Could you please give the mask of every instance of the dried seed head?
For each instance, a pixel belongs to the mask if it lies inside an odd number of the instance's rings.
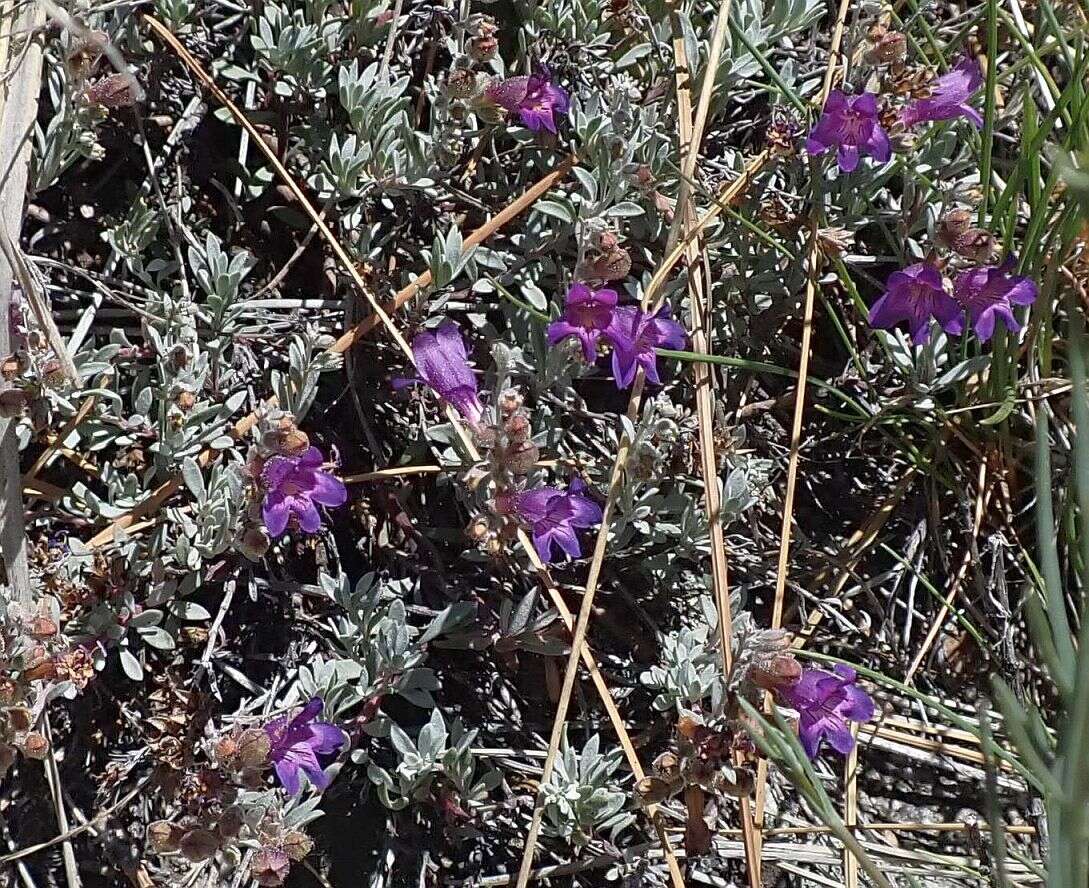
[[[906,58],[907,50],[906,36],[902,33],[888,28],[882,25],[874,25],[868,35],[868,46],[865,57],[868,62],[876,65],[900,63]]]
[[[196,397],[193,392],[186,390],[181,390],[175,398],[175,403],[182,411],[187,412],[193,408],[196,402]]]
[[[474,72],[466,68],[454,68],[448,74],[445,87],[445,92],[450,99],[457,100],[463,100],[471,98],[477,91],[477,78]]]
[[[30,731],[17,741],[16,745],[25,756],[31,759],[38,760],[42,760],[48,755],[49,749],[49,743],[43,734],[35,731]]]
[[[177,825],[165,820],[151,822],[147,829],[147,837],[149,845],[154,851],[161,853],[177,851],[183,832]]]
[[[128,73],[115,73],[102,78],[88,86],[84,92],[84,96],[88,104],[100,106],[104,108],[111,109],[130,107],[142,98],[143,91],[135,77]]]
[[[853,236],[848,230],[837,227],[820,228],[817,233],[818,248],[826,258],[839,258],[844,254],[851,244]]]
[[[27,396],[21,389],[8,389],[0,393],[0,417],[11,418],[22,415],[28,400]]]
[[[43,614],[39,614],[32,618],[27,627],[28,633],[37,640],[43,640],[55,636],[59,630],[57,623],[50,617]]]
[[[12,354],[3,359],[2,363],[0,363],[0,374],[6,380],[10,382],[20,374],[25,371],[27,365],[25,358],[17,354]]]
[[[488,536],[490,532],[490,525],[484,518],[477,518],[470,523],[466,531],[468,538],[474,542],[479,543],[484,541]]]
[[[237,759],[240,765],[245,768],[258,768],[266,765],[271,747],[271,741],[267,732],[260,728],[249,728],[242,732],[238,741],[238,748]]]
[[[956,208],[945,214],[940,220],[937,227],[936,236],[938,243],[945,247],[952,248],[957,239],[964,235],[971,228],[972,214],[968,209]]]
[[[279,848],[263,847],[254,853],[250,866],[251,875],[257,883],[263,886],[281,886],[287,878],[291,865],[291,861],[287,854]]]
[[[795,684],[801,676],[801,665],[789,654],[779,654],[769,659],[756,661],[749,669],[749,678],[756,687],[773,692],[782,688]]]
[[[297,428],[293,420],[289,417],[284,416],[279,419],[275,428],[266,431],[262,437],[262,445],[277,454],[287,456],[297,455],[308,449],[310,445],[308,437],[305,432]]]
[[[244,532],[238,544],[239,549],[248,560],[257,561],[267,552],[271,544],[271,540],[263,528],[255,527],[249,527]]]
[[[238,753],[238,741],[235,733],[231,733],[221,736],[217,741],[214,748],[214,756],[216,760],[221,766],[228,767],[232,767]]]
[[[655,776],[646,776],[636,783],[635,790],[644,804],[658,804],[670,797],[678,789],[672,783]]]
[[[33,717],[30,709],[22,706],[13,706],[3,712],[12,731],[21,733],[29,731],[33,724]]]
[[[223,839],[232,839],[238,836],[245,822],[242,809],[236,805],[231,805],[224,810],[217,824],[217,831]]]
[[[629,274],[632,266],[632,261],[629,252],[618,246],[608,251],[586,256],[576,269],[576,276],[582,280],[607,281],[621,280]]]
[[[283,850],[292,861],[298,862],[302,860],[310,853],[313,848],[313,842],[306,834],[296,830],[291,830],[284,835],[282,841],[282,846]]]
[[[506,417],[521,409],[524,403],[524,399],[520,391],[514,388],[510,388],[502,392],[498,399],[499,407],[501,414]]]
[[[538,448],[528,440],[518,443],[512,443],[505,451],[503,461],[507,469],[514,475],[524,475],[529,473],[537,463],[540,456]]]
[[[207,829],[198,828],[187,831],[181,836],[178,846],[179,851],[189,860],[193,862],[200,862],[213,857],[219,847],[219,841],[216,835]]]
[[[524,412],[514,412],[506,422],[504,426],[504,430],[507,436],[510,441],[519,443],[527,441],[532,433],[532,427],[530,421]]]

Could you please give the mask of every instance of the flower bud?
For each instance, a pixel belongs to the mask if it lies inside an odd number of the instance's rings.
[[[182,411],[187,412],[192,409],[196,402],[196,397],[193,392],[186,390],[182,390],[175,398],[175,403]]]
[[[226,734],[219,738],[216,743],[214,749],[214,756],[217,762],[222,766],[228,767],[232,766],[238,753],[238,742],[234,734]]]
[[[498,401],[500,411],[503,416],[508,416],[519,410],[523,405],[524,399],[520,391],[514,388],[509,388],[500,394]]]
[[[952,249],[956,241],[966,233],[971,226],[972,214],[968,209],[958,208],[950,211],[942,217],[937,226],[936,237],[939,244],[948,248]]]
[[[527,441],[532,433],[532,428],[528,418],[525,414],[519,412],[512,415],[507,421],[504,428],[505,433],[510,441],[519,443]]]

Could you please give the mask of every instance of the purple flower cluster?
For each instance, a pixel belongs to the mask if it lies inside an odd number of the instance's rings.
[[[840,169],[846,173],[857,169],[861,153],[870,156],[880,163],[887,162],[891,155],[891,145],[887,134],[878,119],[877,94],[866,92],[851,98],[838,89],[830,92],[819,121],[807,138],[806,149],[810,155],[820,155],[834,146],[837,150],[837,159]]]
[[[346,743],[345,733],[331,723],[315,720],[325,705],[320,697],[314,697],[293,717],[283,716],[268,723],[264,728],[270,740],[270,749],[268,756],[280,783],[290,795],[297,795],[301,790],[300,773],[305,774],[314,788],[320,791],[329,786],[330,778],[325,772],[322,761],[336,754]]]
[[[393,379],[392,385],[396,388],[423,382],[448,403],[473,427],[477,427],[483,418],[484,408],[479,396],[475,373],[469,365],[466,345],[458,326],[451,321],[445,320],[432,332],[419,333],[413,340],[412,349],[418,377]]]
[[[557,133],[556,115],[567,114],[569,109],[569,96],[565,90],[553,83],[550,70],[542,66],[533,75],[512,77],[497,81],[487,87],[485,94],[491,101],[511,113],[516,113],[524,126],[535,133],[545,130],[553,134]]]
[[[552,487],[541,487],[497,497],[496,508],[499,513],[513,515],[529,527],[534,546],[542,560],[547,563],[552,561],[557,548],[572,559],[581,558],[581,550],[576,530],[595,526],[601,522],[603,515],[601,508],[586,495],[586,486],[578,479],[574,479],[565,491]]]
[[[901,120],[908,128],[922,122],[941,121],[964,117],[978,128],[983,128],[983,119],[979,112],[967,103],[979,89],[983,81],[982,71],[977,60],[965,56],[946,74],[939,77],[927,97],[915,101],[904,110]]]
[[[832,748],[845,755],[851,751],[856,743],[847,722],[865,723],[872,719],[875,709],[872,699],[856,683],[857,675],[854,669],[837,663],[831,673],[818,669],[805,669],[797,682],[779,690],[780,701],[799,713],[799,739],[807,755],[812,759],[818,754],[822,741],[826,739]]]
[[[836,148],[839,168],[844,172],[851,172],[857,168],[861,155],[868,155],[879,163],[888,162],[892,152],[890,140],[879,119],[878,95],[866,91],[856,96],[849,96],[837,89],[831,91],[816,125],[811,131],[806,143],[806,150],[811,155],[821,155],[831,148]],[[982,116],[968,103],[982,85],[982,72],[976,59],[962,58],[948,73],[939,77],[927,97],[914,101],[902,112],[901,119],[904,126],[909,128],[923,122],[951,120],[963,116],[977,127],[982,127]]]
[[[548,326],[548,342],[555,344],[569,337],[576,337],[582,345],[583,353],[589,363],[597,358],[597,342],[603,337],[612,347],[612,369],[618,388],[629,388],[633,382],[638,368],[642,367],[648,380],[656,384],[661,383],[657,371],[657,348],[681,349],[685,346],[686,336],[683,328],[671,319],[668,304],[651,314],[635,306],[617,306],[617,293],[610,289],[593,291],[584,283],[576,283],[567,291],[563,316]]]
[[[1036,284],[1029,278],[1012,274],[1014,264],[1011,258],[1001,265],[970,268],[959,274],[953,285],[951,294],[946,290],[945,281],[940,271],[931,263],[918,263],[893,273],[888,280],[886,292],[872,306],[869,316],[869,323],[876,328],[888,329],[903,321],[907,322],[914,344],[920,344],[929,341],[931,318],[936,319],[946,333],[957,334],[963,333],[966,320],[983,343],[992,338],[997,319],[1011,332],[1020,331],[1021,325],[1013,313],[1013,306],[1028,306],[1034,303],[1038,293]]]
[[[285,532],[291,519],[295,518],[303,531],[313,533],[319,530],[322,521],[317,505],[333,507],[341,505],[347,500],[347,491],[344,484],[333,475],[322,470],[323,458],[321,451],[312,446],[297,456],[274,456],[265,463],[261,478],[265,492],[262,513],[268,534],[276,538]]]

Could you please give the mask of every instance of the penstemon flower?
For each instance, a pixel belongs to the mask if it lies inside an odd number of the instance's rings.
[[[937,268],[929,263],[916,263],[892,274],[888,281],[886,291],[870,309],[869,322],[873,327],[887,329],[902,321],[907,321],[915,345],[929,341],[931,318],[935,318],[946,332],[958,334],[964,329],[960,305],[945,290],[943,277]]]
[[[605,332],[606,337],[613,346],[612,366],[615,379],[619,388],[627,388],[631,386],[639,366],[643,367],[647,379],[654,384],[660,384],[657,368],[655,348],[682,349],[686,343],[686,336],[683,328],[670,318],[669,305],[664,305],[652,315],[635,306],[626,306],[615,309],[612,321]]]
[[[891,155],[891,146],[887,135],[878,119],[877,95],[867,92],[850,98],[839,90],[832,90],[824,107],[821,117],[807,139],[806,150],[811,155],[820,155],[834,146],[837,150],[837,159],[840,169],[845,172],[856,170],[861,154],[867,154],[880,163],[887,162]]]
[[[545,130],[555,134],[557,130],[555,116],[569,113],[569,97],[566,91],[553,83],[549,69],[543,66],[529,76],[517,76],[494,82],[486,88],[485,95],[492,101],[509,112],[516,113],[524,126],[535,133]]]
[[[602,509],[586,495],[586,485],[574,478],[565,491],[552,487],[543,487],[497,496],[495,506],[497,513],[514,516],[529,527],[534,545],[542,560],[547,563],[553,561],[554,546],[573,559],[582,557],[577,532],[581,528],[589,528],[601,523]]]
[[[904,110],[901,119],[907,128],[922,122],[950,120],[964,116],[978,128],[982,128],[984,121],[979,112],[967,102],[978,91],[983,81],[982,73],[978,60],[963,56],[949,72],[939,77],[927,97],[915,101]]]
[[[549,324],[547,333],[550,344],[555,344],[568,337],[576,337],[580,341],[586,361],[591,363],[597,358],[597,341],[611,323],[618,296],[613,289],[592,290],[586,284],[576,283],[571,286],[566,295],[564,312],[561,318]]]
[[[437,394],[456,409],[469,424],[475,427],[480,423],[484,409],[478,393],[476,376],[468,363],[468,354],[464,340],[457,325],[448,320],[442,322],[434,332],[419,333],[412,341],[412,350],[419,378],[402,378],[393,380],[394,387],[398,388],[422,381]]]
[[[347,491],[343,483],[330,473],[321,470],[323,457],[319,449],[311,446],[299,456],[274,456],[265,463],[261,477],[265,492],[262,513],[266,528],[270,536],[277,537],[284,533],[291,518],[296,518],[303,531],[314,534],[320,527],[321,519],[317,504],[333,507],[341,505],[347,500]]]
[[[799,740],[810,759],[817,757],[822,740],[826,739],[833,749],[846,756],[856,744],[847,722],[866,723],[874,717],[874,706],[872,698],[856,685],[857,672],[846,665],[836,664],[832,673],[817,669],[805,669],[796,683],[777,690],[781,701],[799,713]]]
[[[279,781],[289,795],[297,795],[301,790],[300,772],[305,773],[316,790],[323,790],[329,785],[330,779],[323,769],[321,758],[335,755],[346,742],[345,733],[331,723],[316,720],[324,705],[321,697],[314,697],[293,719],[283,716],[268,723],[264,729],[270,740],[268,759],[272,764]]]
[[[1000,266],[986,266],[969,269],[961,273],[954,282],[953,297],[963,310],[967,313],[970,324],[981,341],[988,341],[994,333],[996,320],[1001,319],[1008,331],[1015,332],[1022,328],[1013,313],[1013,306],[1027,306],[1035,303],[1038,293],[1036,283],[1027,277],[1011,274],[1015,264],[1011,256]]]

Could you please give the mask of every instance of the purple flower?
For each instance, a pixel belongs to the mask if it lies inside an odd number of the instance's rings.
[[[512,513],[529,526],[534,545],[542,560],[547,563],[553,561],[554,545],[573,559],[582,557],[576,529],[593,527],[601,522],[603,513],[600,507],[585,494],[586,486],[578,479],[573,479],[566,491],[551,487],[541,487],[497,498],[497,511],[506,514]]]
[[[347,490],[340,480],[319,468],[323,462],[323,456],[318,448],[311,446],[299,456],[274,456],[265,464],[262,474],[265,496],[262,508],[263,518],[269,535],[276,538],[284,533],[292,515],[297,518],[302,529],[308,533],[315,533],[320,527],[322,521],[316,505],[340,506],[347,500]]]
[[[984,342],[990,339],[994,332],[996,320],[1000,318],[1009,331],[1016,332],[1022,328],[1013,313],[1013,305],[1027,306],[1033,304],[1038,294],[1036,283],[1026,277],[1011,274],[1015,264],[1011,256],[1000,266],[988,266],[972,268],[961,273],[954,282],[953,297],[965,312],[977,336]]]
[[[855,741],[847,724],[848,721],[864,723],[870,721],[874,714],[874,704],[870,697],[855,684],[857,676],[855,670],[842,664],[836,664],[832,673],[817,669],[805,669],[797,683],[779,691],[783,703],[799,712],[799,739],[810,760],[817,756],[822,739],[826,738],[835,750],[845,755],[853,749]]]
[[[486,96],[509,112],[516,112],[524,126],[534,132],[545,130],[556,134],[555,114],[567,114],[569,107],[569,97],[566,91],[552,82],[550,70],[543,67],[530,76],[517,76],[494,82],[486,90]]]
[[[318,696],[309,701],[301,711],[291,719],[284,715],[268,723],[265,728],[271,744],[268,759],[272,763],[279,782],[290,795],[297,795],[301,789],[299,771],[304,772],[315,789],[323,790],[329,785],[330,779],[323,769],[319,756],[332,756],[347,742],[343,732],[333,724],[315,720],[323,707],[323,700]]]
[[[549,324],[547,332],[549,343],[554,344],[568,337],[577,337],[581,343],[586,361],[592,363],[597,357],[597,341],[613,319],[613,311],[618,299],[617,292],[611,289],[591,290],[585,283],[574,283],[566,294],[564,312],[560,319]]]
[[[983,81],[982,73],[978,60],[963,56],[950,71],[938,78],[928,97],[915,101],[904,110],[901,119],[907,128],[922,122],[949,120],[964,116],[978,128],[982,128],[984,121],[979,112],[968,104],[968,100],[978,91]]]
[[[821,117],[807,139],[806,150],[811,155],[820,155],[833,146],[837,148],[837,158],[840,169],[845,172],[851,172],[857,167],[861,153],[865,153],[881,163],[888,161],[891,155],[891,147],[887,134],[878,121],[877,95],[867,92],[854,97],[849,97],[839,90],[832,90],[824,107]]]
[[[478,395],[476,376],[469,365],[466,346],[457,325],[448,320],[441,323],[435,331],[420,333],[413,339],[412,346],[416,368],[423,382],[450,404],[472,425],[478,425],[483,413],[483,406]],[[394,380],[394,386],[398,387],[416,380]]]
[[[638,366],[642,366],[649,381],[658,385],[660,381],[657,373],[655,348],[683,348],[687,340],[683,327],[671,319],[669,305],[664,305],[656,312],[650,315],[638,307],[628,306],[617,308],[605,334],[613,346],[612,366],[615,379],[619,388],[628,388],[634,380]]]
[[[869,316],[869,323],[874,327],[888,329],[902,321],[907,320],[914,344],[928,342],[930,335],[930,318],[936,318],[946,332],[960,334],[963,329],[962,313],[958,304],[945,290],[942,276],[936,267],[926,262],[914,264],[891,275],[887,283],[887,290],[872,306]]]

